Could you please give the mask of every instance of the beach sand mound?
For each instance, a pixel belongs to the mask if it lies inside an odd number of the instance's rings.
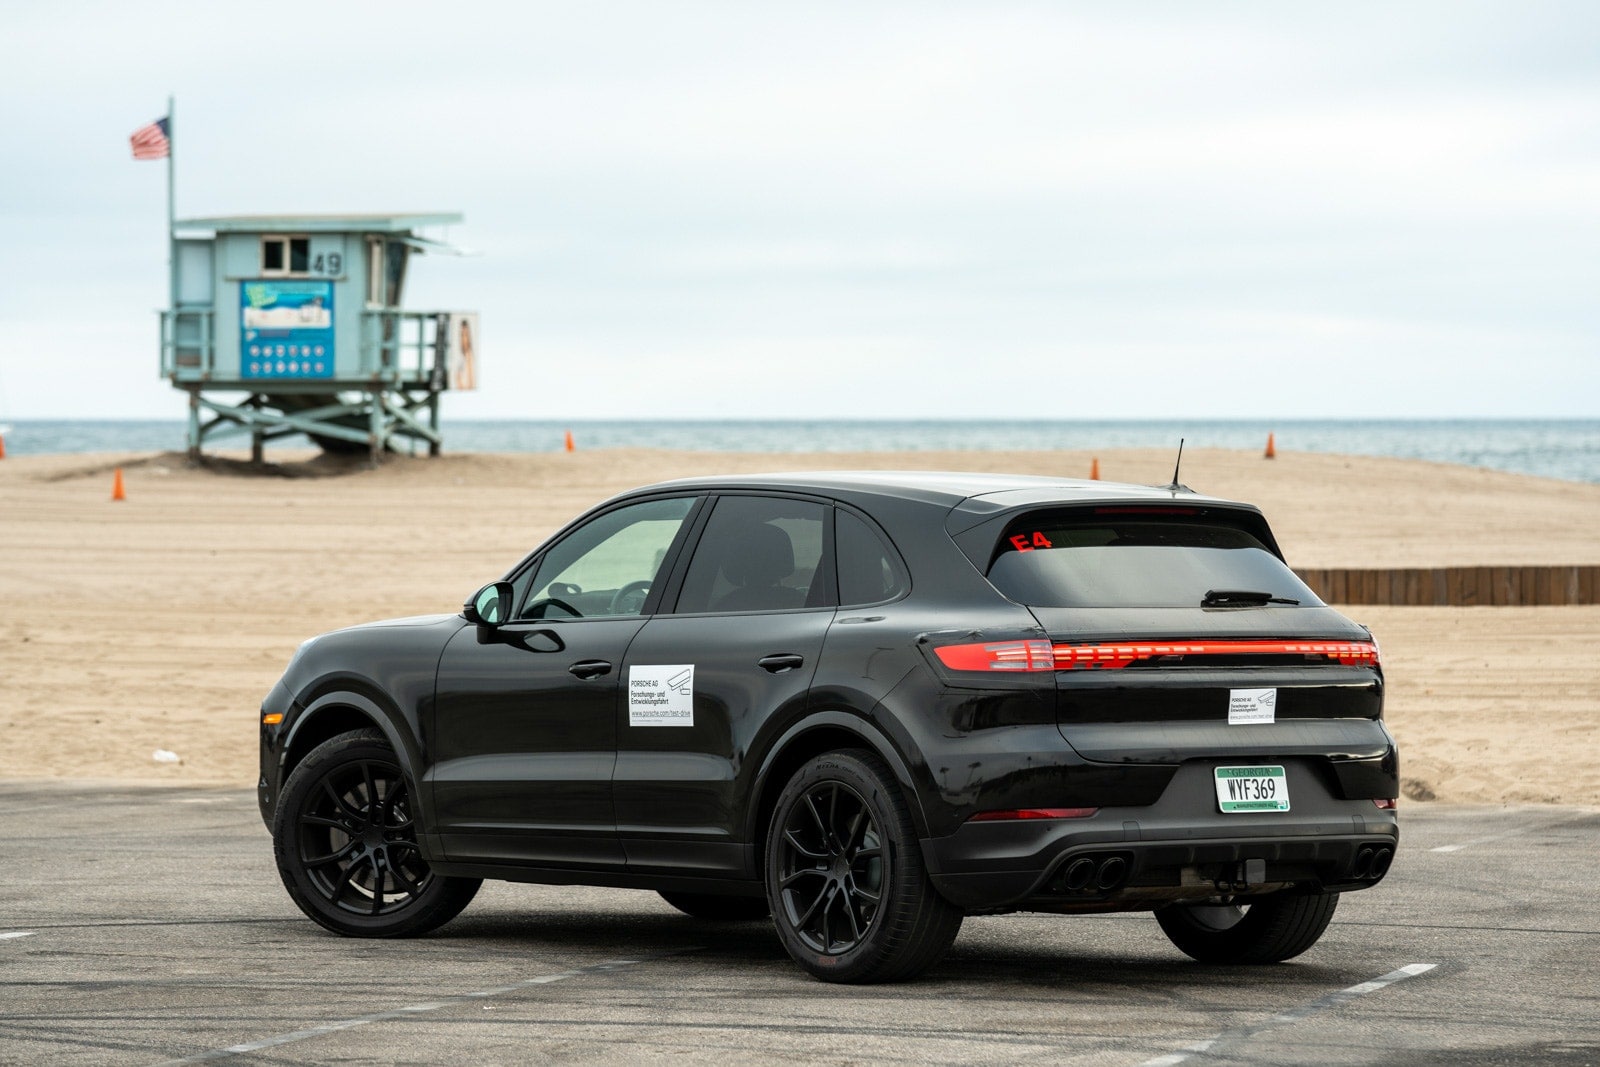
[[[377,469],[311,452],[279,454],[264,473],[231,454],[191,467],[178,453],[12,457],[0,463],[0,775],[135,779],[248,786],[256,780],[256,709],[299,641],[318,632],[375,618],[450,611],[584,508],[634,485],[691,475],[813,469],[961,469],[1085,477],[1093,456],[1075,452],[921,452],[882,454],[753,455],[624,449],[567,453],[391,457]],[[1401,741],[1408,799],[1600,804],[1600,606],[1535,608],[1350,607],[1345,613],[1372,626],[1383,644],[1390,726]],[[1249,501],[1265,510],[1291,563],[1302,568],[1600,564],[1600,487],[1417,461],[1280,452],[1271,462],[1254,453],[1196,449],[1185,454],[1181,481],[1201,492]],[[1164,485],[1172,476],[1172,454],[1161,449],[1100,452],[1105,479]],[[123,469],[128,499],[110,502],[112,471]],[[176,752],[180,763],[156,763],[155,750]]]

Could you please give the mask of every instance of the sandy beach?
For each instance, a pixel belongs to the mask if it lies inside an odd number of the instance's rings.
[[[470,591],[499,575],[559,525],[598,500],[638,484],[705,473],[816,469],[967,469],[1086,476],[1089,453],[998,452],[772,455],[619,450],[392,460],[379,468],[325,476],[261,476],[226,461],[195,470],[174,455],[12,456],[0,467],[0,778],[51,777],[248,786],[255,781],[257,707],[299,641],[320,631],[377,618],[455,610]],[[1349,607],[1345,613],[1372,626],[1382,644],[1389,689],[1387,719],[1401,742],[1406,793],[1413,801],[1600,804],[1600,606],[1527,608]],[[1185,455],[1182,481],[1199,491],[1254,502],[1266,512],[1292,565],[1304,567],[1600,564],[1600,487],[1414,461],[1290,453],[1267,462],[1257,453],[1196,450]],[[1170,452],[1100,452],[1102,477],[1163,484],[1172,476]],[[111,502],[112,471],[123,467],[128,499]],[[155,763],[155,749],[177,752],[181,763]],[[282,459],[299,468],[309,452]]]

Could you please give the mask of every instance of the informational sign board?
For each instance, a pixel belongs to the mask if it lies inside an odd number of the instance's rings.
[[[630,664],[627,686],[630,727],[692,727],[694,723],[693,703],[694,697],[694,664],[660,665]]]
[[[476,367],[478,331],[478,313],[449,313],[445,321],[449,375],[449,388],[453,390],[474,390],[476,386]]]
[[[257,280],[240,282],[241,334],[241,378],[330,379],[334,374],[334,349],[333,282],[317,280]]]

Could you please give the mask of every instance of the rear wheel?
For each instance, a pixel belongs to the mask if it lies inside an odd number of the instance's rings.
[[[275,856],[284,885],[299,908],[325,928],[344,935],[375,937],[411,936],[427,932],[455,917],[472,900],[481,880],[436,875],[421,855],[416,838],[414,799],[393,750],[377,730],[344,733],[318,746],[297,766],[284,785],[274,820]]]
[[[1340,898],[1338,893],[1316,895],[1279,893],[1244,904],[1228,903],[1175,905],[1156,910],[1155,915],[1163,931],[1177,948],[1202,963],[1257,964],[1277,962],[1298,956],[1318,941],[1330,922]]]
[[[662,891],[659,895],[670,905],[686,915],[699,919],[713,921],[747,921],[763,919],[770,915],[766,898],[756,898]]]
[[[871,751],[851,750],[822,755],[799,769],[779,796],[769,831],[765,869],[768,901],[780,939],[792,958],[815,977],[833,982],[866,983],[907,979],[937,964],[957,935],[964,913],[938,895],[927,877],[907,803],[887,766]]]

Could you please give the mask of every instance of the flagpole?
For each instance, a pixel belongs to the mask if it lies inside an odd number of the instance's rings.
[[[170,305],[175,316],[178,304],[178,270],[175,227],[175,144],[174,97],[169,94],[167,114],[167,137],[168,141],[167,164],[167,213],[169,244],[169,287]]]

